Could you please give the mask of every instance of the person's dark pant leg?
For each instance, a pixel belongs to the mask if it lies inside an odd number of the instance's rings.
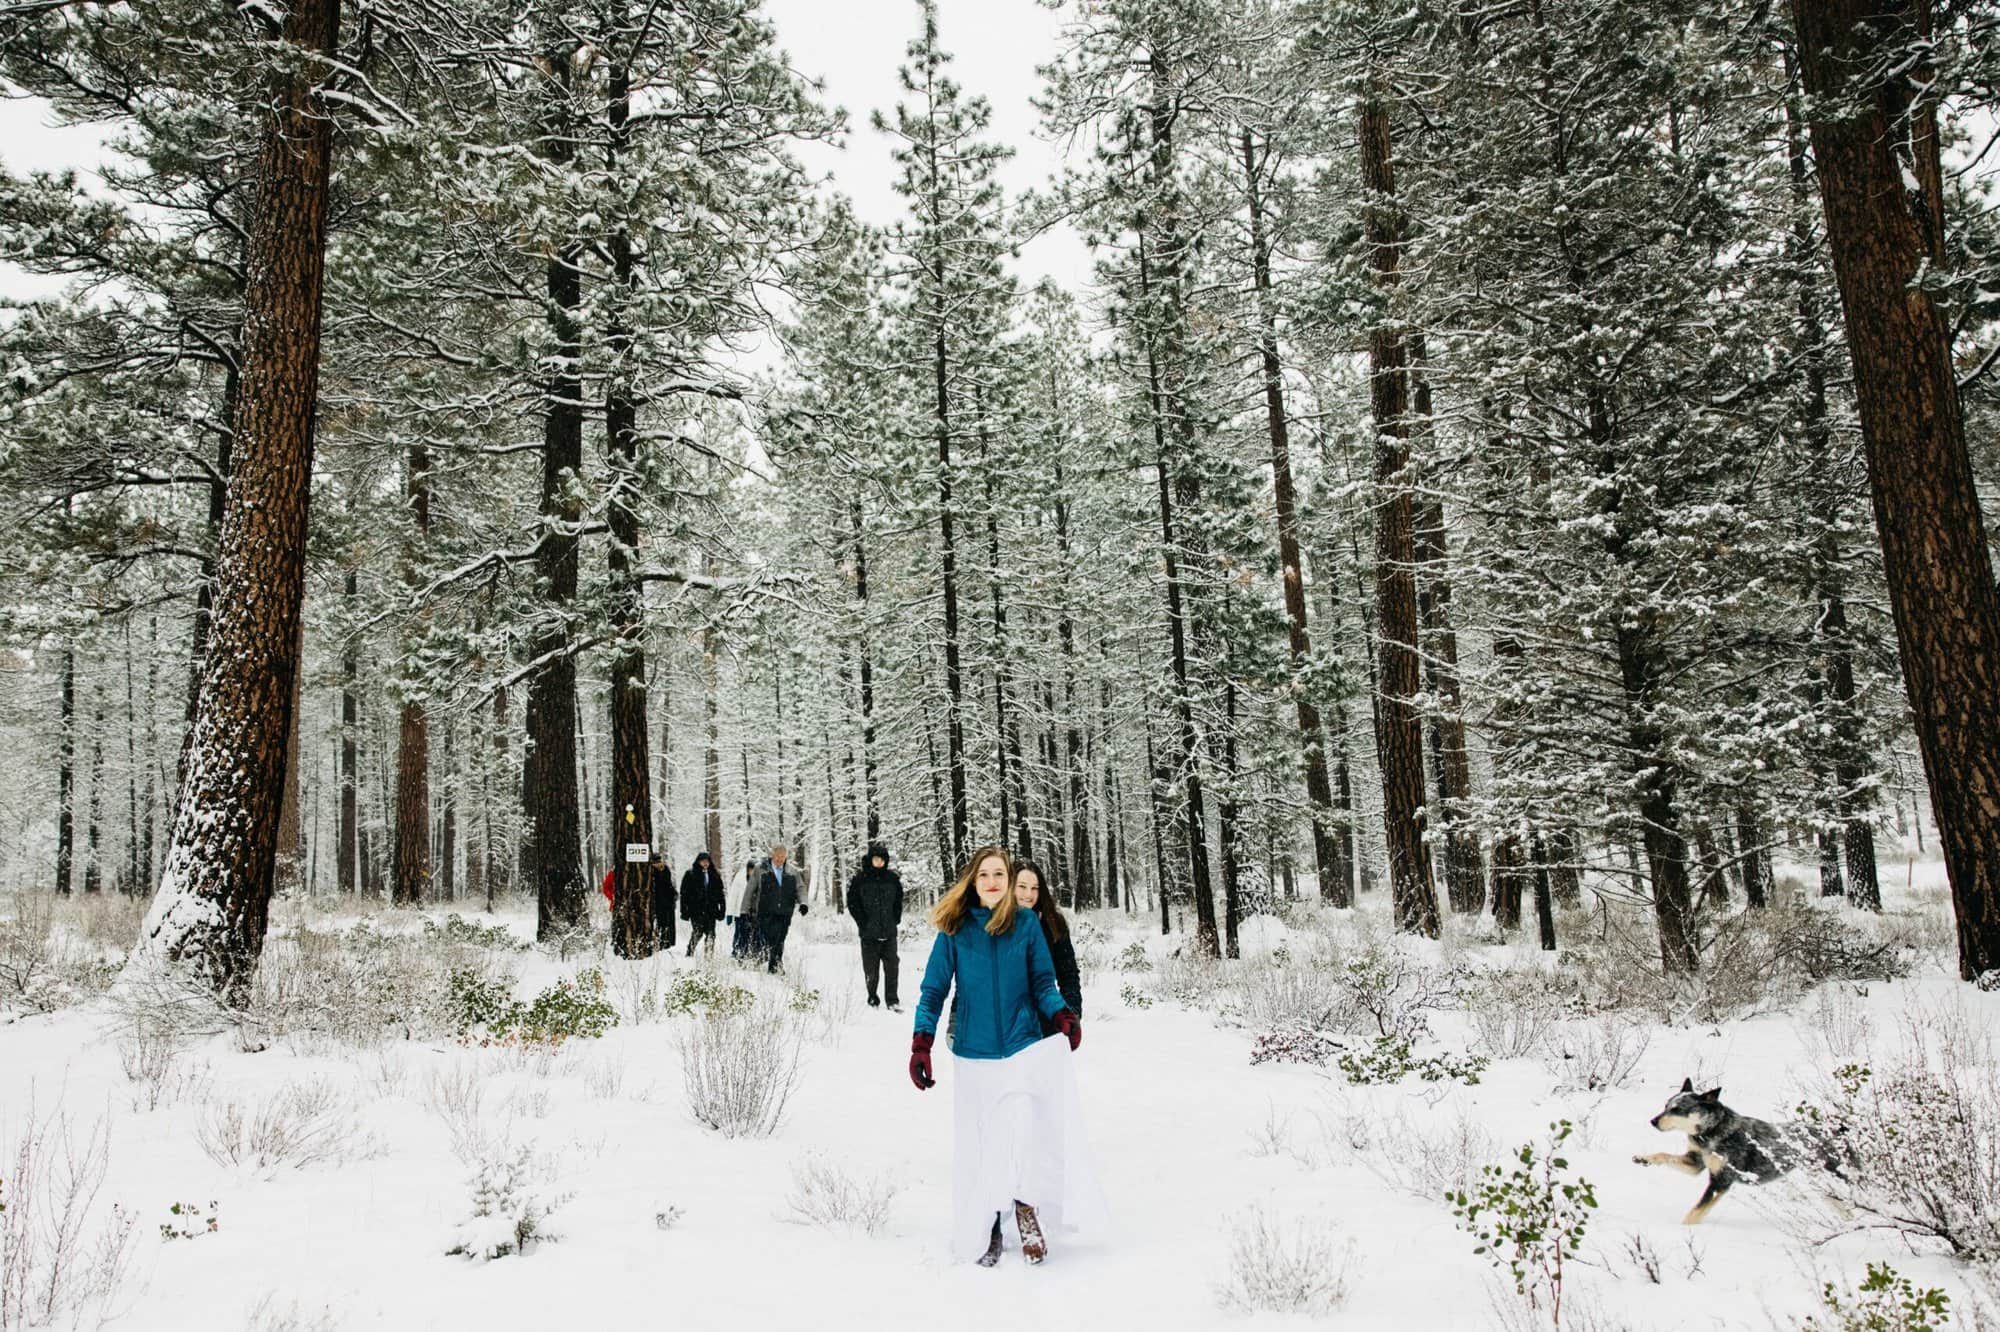
[[[765,952],[768,959],[768,971],[775,973],[781,969],[785,944],[788,933],[789,921],[785,921],[776,929],[763,931]]]
[[[899,959],[897,951],[897,940],[893,937],[879,942],[885,992],[884,999],[887,1005],[893,1008],[899,1006]]]
[[[861,959],[868,1002],[872,1005],[878,1002],[878,982],[881,958],[879,941],[865,938],[860,941]]]

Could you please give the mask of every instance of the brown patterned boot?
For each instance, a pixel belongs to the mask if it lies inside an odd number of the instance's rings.
[[[1022,1240],[1022,1253],[1029,1264],[1038,1265],[1046,1258],[1047,1245],[1036,1214],[1033,1208],[1017,1200],[1015,1206],[1016,1221]]]
[[[996,1266],[1002,1251],[1002,1231],[1000,1214],[996,1212],[988,1249],[977,1261],[978,1265],[990,1268]]]

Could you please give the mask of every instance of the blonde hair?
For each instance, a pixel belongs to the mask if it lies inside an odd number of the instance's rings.
[[[1012,890],[1013,866],[1008,851],[998,846],[985,846],[976,851],[952,888],[931,911],[930,920],[934,927],[945,934],[953,934],[979,904],[976,883],[978,871],[988,859],[998,857],[1006,868],[1008,879],[1007,889],[994,909],[985,928],[989,935],[1005,934],[1013,927],[1017,907]]]

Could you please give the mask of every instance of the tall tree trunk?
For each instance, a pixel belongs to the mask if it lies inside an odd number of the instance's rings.
[[[1774,885],[1769,852],[1761,822],[1752,803],[1746,798],[1737,807],[1736,836],[1741,875],[1747,906],[1761,909],[1770,905]]]
[[[1222,741],[1223,796],[1219,803],[1218,817],[1222,858],[1224,955],[1231,960],[1240,959],[1239,928],[1241,920],[1239,806],[1236,790],[1239,773],[1237,729],[1237,685],[1231,677],[1225,684],[1225,722]]]
[[[100,894],[103,885],[102,862],[102,834],[104,774],[103,757],[103,738],[105,715],[103,688],[101,682],[93,686],[93,702],[89,767],[89,796],[87,805],[86,842],[83,889],[86,894]]]
[[[1376,595],[1381,706],[1378,751],[1384,794],[1384,816],[1393,908],[1398,929],[1437,938],[1440,924],[1421,821],[1425,803],[1422,726],[1414,701],[1419,693],[1418,619],[1413,522],[1409,480],[1408,355],[1392,314],[1384,311],[1370,332],[1371,402],[1375,428],[1374,473],[1378,492],[1376,534]],[[1391,299],[1400,283],[1401,226],[1396,213],[1389,116],[1385,104],[1372,97],[1362,107],[1360,121],[1362,177],[1371,199],[1364,223],[1375,280],[1385,299]]]
[[[405,696],[401,704],[397,758],[397,787],[392,902],[397,905],[418,905],[430,894],[432,885],[428,717],[414,680],[403,681]],[[414,583],[422,549],[428,545],[430,522],[430,467],[427,451],[420,445],[412,445],[406,459],[406,487],[414,530],[413,545],[405,557],[404,574],[406,582]]]
[[[1550,952],[1557,951],[1557,941],[1548,847],[1542,837],[1537,833],[1532,844],[1535,865],[1534,898],[1540,950]]]
[[[1102,788],[1105,798],[1104,821],[1104,881],[1106,896],[1105,905],[1116,908],[1120,903],[1122,862],[1120,835],[1123,816],[1123,806],[1114,763],[1114,751],[1110,737],[1110,685],[1108,679],[1099,679],[1099,737],[1098,746],[1102,764]],[[1124,895],[1129,907],[1129,891]]]
[[[1166,845],[1167,816],[1164,810],[1164,794],[1170,783],[1170,778],[1158,759],[1149,715],[1146,721],[1149,804],[1162,935],[1170,935],[1172,931],[1170,908],[1172,888]]]
[[[146,738],[145,778],[142,801],[143,815],[140,833],[140,855],[135,893],[146,894],[152,893],[158,793],[162,775],[157,726],[158,668],[158,621],[156,616],[149,618],[147,675],[145,696]]]
[[[1805,86],[1819,110],[1811,124],[1811,140],[1852,359],[1870,482],[1904,676],[1915,721],[1957,915],[1960,974],[1967,981],[2000,968],[2000,601],[1967,449],[1949,327],[1934,297],[1919,280],[1929,264],[1941,263],[1943,201],[1934,104],[1924,90],[1934,87],[1934,72],[1920,51],[1930,36],[1930,0],[1792,0]]]
[[[923,714],[923,726],[927,760],[927,773],[931,789],[931,799],[938,850],[940,872],[937,878],[942,883],[952,882],[961,867],[951,842],[951,831],[945,801],[935,738],[928,711]]]
[[[1172,411],[1177,431],[1186,407],[1170,404],[1151,328],[1146,331],[1146,359],[1154,441],[1162,554],[1164,563],[1171,662],[1181,775],[1185,790],[1183,803],[1186,846],[1197,919],[1196,948],[1206,956],[1220,956],[1206,837],[1206,816],[1200,770],[1188,646],[1188,617],[1184,602],[1181,544],[1175,512],[1176,496],[1185,492],[1168,443],[1175,433],[1165,417]],[[1142,235],[1140,250],[1141,294],[1150,300],[1153,288],[1146,244]],[[1167,888],[1162,880],[1163,933],[1171,927],[1166,911]],[[1174,324],[1178,311],[1171,306],[1161,324]],[[1164,289],[1173,285],[1164,277],[1159,285]]]
[[[1079,909],[1095,907],[1100,900],[1089,834],[1088,794],[1081,711],[1076,680],[1077,648],[1070,598],[1064,595],[1058,617],[1058,648],[1062,660],[1065,733],[1064,767],[1068,790],[1069,821],[1068,825],[1073,899]],[[1070,533],[1070,502],[1066,471],[1059,456],[1055,471],[1056,493],[1055,513],[1059,566],[1067,578],[1074,572]]]
[[[1868,813],[1867,771],[1877,766],[1868,759],[1860,709],[1856,706],[1852,645],[1848,622],[1839,536],[1840,502],[1828,404],[1829,344],[1821,298],[1811,265],[1817,249],[1809,216],[1811,188],[1804,127],[1795,97],[1786,98],[1787,157],[1793,198],[1792,222],[1788,243],[1798,289],[1798,320],[1806,383],[1805,422],[1816,531],[1811,553],[1811,588],[1818,606],[1815,628],[1822,652],[1823,697],[1832,712],[1833,811],[1842,826],[1847,862],[1844,891],[1860,907],[1880,911],[1873,828]],[[1822,859],[1823,869],[1836,881],[1841,878],[1838,856]],[[1786,52],[1788,81],[1797,77],[1795,56]]]
[[[704,682],[704,718],[705,722],[703,768],[704,849],[710,853],[711,863],[719,870],[733,863],[725,854],[722,831],[721,765],[719,737],[719,668],[717,634],[713,624],[705,624],[702,635]]]
[[[143,977],[169,967],[194,978],[233,1004],[243,1005],[262,946],[273,884],[277,821],[296,674],[319,362],[320,322],[332,123],[316,84],[337,44],[340,0],[298,0],[285,11],[281,40],[302,56],[281,62],[272,79],[261,141],[249,242],[240,399],[237,409],[235,459],[217,547],[214,614],[184,785],[161,886],[126,971]]]
[[[963,713],[964,690],[961,657],[952,449],[952,422],[946,326],[947,318],[944,263],[939,257],[933,277],[935,284],[934,334],[932,352],[934,388],[934,420],[941,543],[941,572],[944,618],[944,661],[947,698],[946,734],[950,800],[951,862],[960,864],[968,853],[969,815]]]
[[[359,716],[358,682],[359,650],[357,633],[350,627],[343,642],[341,662],[341,695],[340,783],[336,857],[338,890],[344,894],[359,891],[360,844],[357,761]],[[343,590],[349,608],[348,617],[350,626],[356,621],[358,578],[352,567],[345,574]]]
[[[1012,696],[1011,656],[1003,579],[995,481],[983,394],[975,387],[974,408],[979,430],[993,638],[993,685],[996,728],[995,744],[1000,800],[999,841],[1025,858],[1034,857],[1032,829],[1027,817],[1019,731]]]
[[[1439,703],[1429,720],[1433,776],[1438,816],[1445,837],[1447,901],[1454,913],[1478,913],[1484,876],[1478,837],[1466,823],[1466,805],[1472,794],[1461,699],[1456,634],[1451,615],[1451,585],[1444,508],[1434,486],[1426,485],[1413,499],[1413,546],[1417,569],[1418,618],[1425,641],[1424,668],[1427,686]],[[1428,438],[1434,417],[1423,336],[1414,334],[1410,340],[1412,397],[1416,428]]]
[[[1311,815],[1316,874],[1323,896],[1333,901],[1340,873],[1333,806],[1320,713],[1304,675],[1311,661],[1311,644],[1298,529],[1296,492],[1289,450],[1289,432],[1272,288],[1270,242],[1267,234],[1262,184],[1269,153],[1260,161],[1252,133],[1246,127],[1240,137],[1249,209],[1252,268],[1257,310],[1259,351],[1272,470],[1276,521],[1294,700]]]
[[[454,729],[448,720],[444,734],[437,816],[440,827],[434,881],[439,900],[457,901],[458,889],[456,874],[457,848],[457,796],[458,776],[454,740]]]
[[[58,776],[59,802],[57,814],[56,888],[58,895],[69,896],[73,889],[74,841],[75,741],[75,652],[72,644],[64,647],[59,704],[59,737]]]
[[[127,752],[128,843],[125,864],[120,876],[119,890],[129,896],[139,891],[139,813],[138,780],[139,769],[136,667],[132,645],[131,624],[129,616],[123,625],[126,705],[125,732]]]
[[[881,817],[876,759],[876,729],[873,660],[873,638],[866,555],[864,513],[857,497],[849,504],[852,544],[855,593],[860,627],[856,645],[861,715],[861,766],[867,842],[873,844],[881,837]]]
[[[611,862],[617,872],[611,931],[614,950],[621,957],[641,959],[657,951],[649,862],[628,860],[619,843],[652,845],[653,837],[642,593],[637,568],[641,534],[638,504],[640,484],[633,339],[622,308],[615,306],[606,340],[610,361],[605,413],[611,468],[608,554],[610,617],[615,638],[610,660],[611,798]],[[609,72],[610,178],[622,188],[619,159],[629,144],[630,80],[628,67],[614,63]],[[628,300],[636,285],[636,257],[629,229],[621,223],[610,236],[613,302]]]
[[[581,245],[565,236],[546,265],[547,312],[554,344],[550,376],[544,395],[541,506],[542,526],[536,561],[537,585],[543,604],[528,650],[536,667],[528,682],[526,759],[523,783],[526,849],[524,868],[537,899],[537,937],[543,941],[580,927],[586,918],[585,883],[579,868],[576,671],[569,614],[577,592],[579,507],[574,488],[581,475],[583,414],[579,317]],[[568,101],[574,39],[562,38],[546,54],[549,107],[546,156],[555,172],[569,171],[576,155]]]
[[[517,866],[515,841],[509,834],[508,825],[503,822],[497,833],[489,835],[487,843],[488,861],[486,875],[488,908],[492,909],[496,897],[512,891]],[[494,767],[510,789],[519,790],[511,769],[509,733],[508,689],[503,682],[494,691],[492,726],[492,746]],[[490,824],[490,807],[489,803],[486,814]]]

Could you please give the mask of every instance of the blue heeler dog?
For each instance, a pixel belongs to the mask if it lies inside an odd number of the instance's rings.
[[[1690,1149],[1682,1154],[1660,1153],[1633,1156],[1635,1164],[1671,1166],[1692,1175],[1708,1173],[1707,1188],[1683,1220],[1688,1226],[1700,1223],[1734,1183],[1763,1184],[1809,1162],[1839,1175],[1841,1162],[1837,1151],[1826,1135],[1793,1125],[1781,1125],[1737,1114],[1719,1101],[1720,1087],[1697,1093],[1690,1079],[1684,1079],[1682,1088],[1650,1122],[1659,1131],[1686,1133]]]

